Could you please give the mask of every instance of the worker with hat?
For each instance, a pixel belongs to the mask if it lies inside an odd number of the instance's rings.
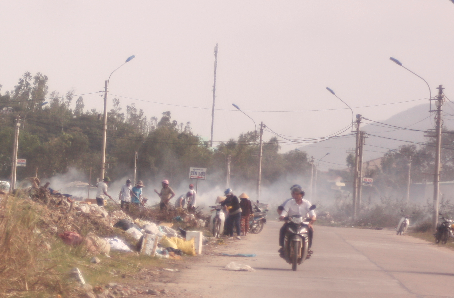
[[[142,203],[142,189],[144,186],[143,182],[140,179],[136,184],[131,190],[131,194],[132,194],[131,198],[131,202],[134,204],[139,205]]]
[[[155,193],[159,196],[161,200],[160,203],[160,210],[163,211],[167,211],[168,209],[168,205],[171,199],[175,196],[175,192],[173,190],[169,185],[169,181],[167,180],[163,180],[162,183],[162,187],[161,192],[159,192],[155,189],[154,188]]]
[[[250,200],[249,201],[249,197],[246,193],[242,193],[239,197],[240,201],[240,206],[242,211],[241,220],[241,226],[242,236],[246,236],[249,229],[249,220],[250,218],[253,213],[252,204]]]
[[[100,206],[104,206],[104,201],[105,197],[109,197],[111,199],[113,198],[107,193],[108,185],[109,181],[110,183],[110,179],[109,177],[105,177],[103,180],[98,183],[96,198],[97,205]]]

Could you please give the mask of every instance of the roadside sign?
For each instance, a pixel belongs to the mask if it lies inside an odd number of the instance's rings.
[[[206,172],[207,168],[202,168],[190,167],[189,179],[196,179],[205,180],[206,178]]]
[[[16,162],[16,166],[19,167],[26,167],[26,159],[17,159]]]
[[[362,179],[364,187],[365,186],[372,186],[373,182],[373,178],[369,178],[363,177]]]

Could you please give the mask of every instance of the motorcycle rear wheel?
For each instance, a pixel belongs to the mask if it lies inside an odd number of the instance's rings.
[[[218,217],[214,219],[213,235],[215,238],[219,238],[220,236],[221,221]]]
[[[263,221],[259,221],[251,230],[251,233],[256,234],[260,233],[263,229],[264,225]]]
[[[301,242],[299,241],[294,241],[293,244],[292,265],[292,270],[295,271],[297,270],[298,261],[298,257],[299,253],[301,250]]]

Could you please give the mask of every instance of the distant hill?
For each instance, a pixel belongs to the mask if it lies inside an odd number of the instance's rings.
[[[364,149],[364,161],[368,161],[382,156],[391,149],[396,149],[401,146],[411,144],[411,143],[393,140],[392,139],[402,140],[414,142],[426,142],[425,133],[394,128],[369,121],[363,120],[361,126],[361,130],[365,131],[368,135]],[[313,156],[316,160],[329,152],[330,154],[323,159],[320,164],[320,169],[335,168],[346,168],[346,159],[348,150],[353,150],[355,146],[355,135],[351,135],[343,137],[331,139],[315,144],[304,146],[299,149],[308,153],[309,156]],[[378,121],[382,123],[419,130],[426,130],[434,128],[434,113],[429,113],[429,104],[421,104],[393,116],[385,121],[381,121],[371,118],[371,120]],[[449,115],[451,112],[450,108],[445,105],[445,109],[443,118],[445,127],[449,129],[454,128],[454,119]],[[390,139],[380,138],[379,137],[385,137]]]

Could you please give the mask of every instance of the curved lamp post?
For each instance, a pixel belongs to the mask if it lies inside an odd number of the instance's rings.
[[[250,119],[253,121],[255,128],[255,139],[257,138],[257,134],[256,123],[253,118],[252,118],[242,110],[237,105],[232,103],[232,107],[233,105],[237,110],[241,112],[245,115]]]
[[[392,57],[389,59],[398,65],[402,67],[411,73],[418,77],[425,82],[428,87],[429,91],[429,99],[430,101],[432,97],[431,94],[431,89],[427,81],[423,78],[414,72],[404,66],[403,65],[400,61]]]
[[[328,87],[326,87],[326,89],[342,102],[351,110],[352,116],[352,124],[353,126],[354,118],[354,113],[351,107],[339,97],[337,96],[333,90]]]
[[[102,155],[101,176],[101,180],[104,179],[105,171],[106,151],[106,144],[107,124],[107,99],[108,85],[111,77],[114,72],[120,68],[125,64],[135,58],[135,55],[131,55],[133,56],[128,57],[125,62],[114,70],[113,70],[109,76],[108,80],[105,81],[104,102],[104,108],[103,129],[103,134]]]

